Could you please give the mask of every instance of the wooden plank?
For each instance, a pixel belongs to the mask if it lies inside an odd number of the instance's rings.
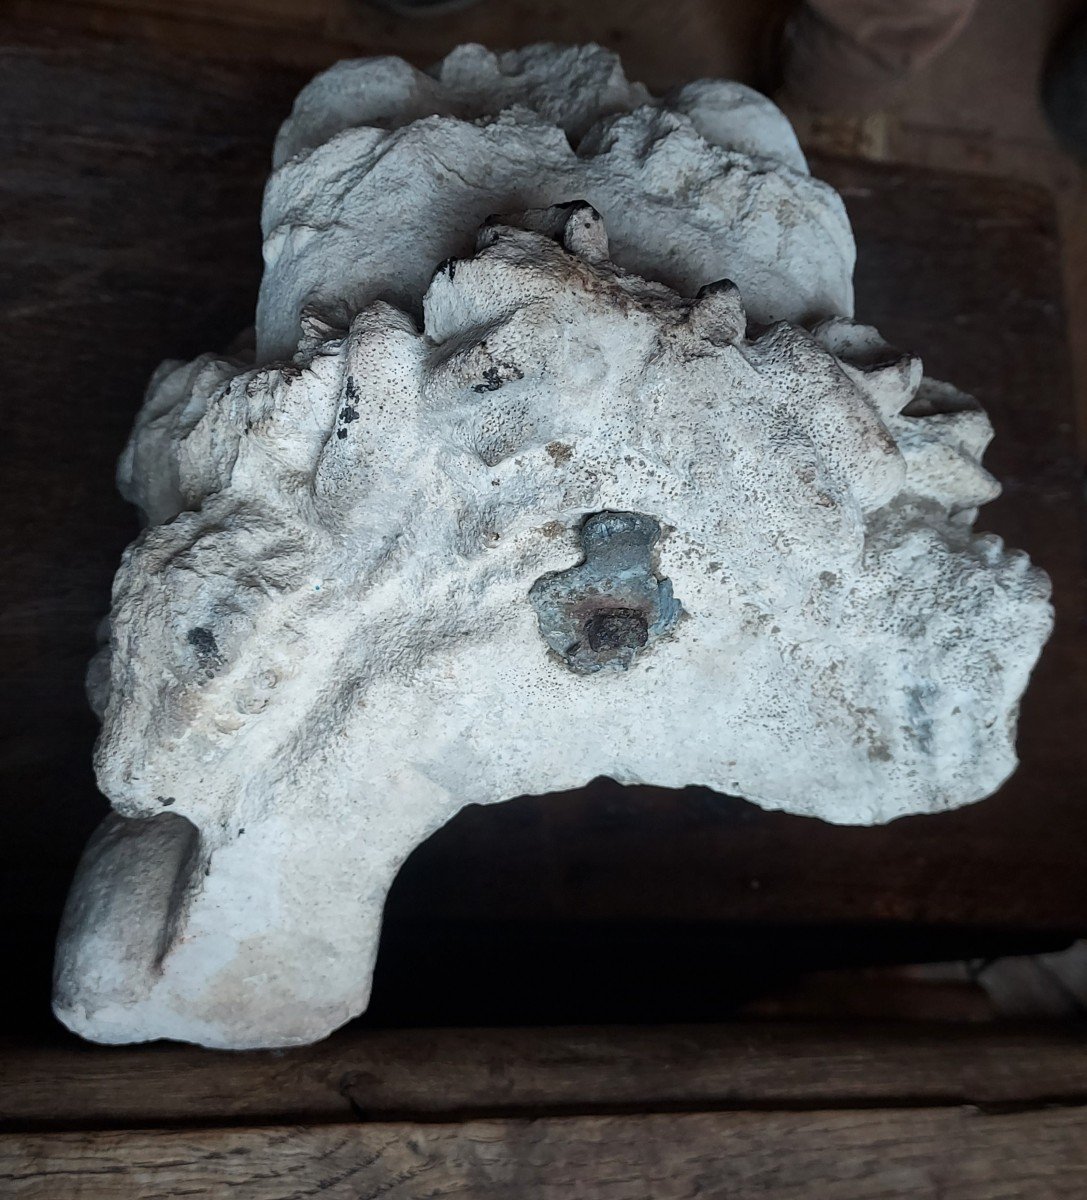
[[[409,1200],[446,1195],[476,1200],[556,1200],[572,1196],[592,1200],[814,1200],[885,1200],[896,1197],[948,1200],[1079,1200],[1087,1190],[1087,1124],[1084,1109],[1064,1109],[993,1116],[962,1108],[789,1113],[697,1113],[431,1124],[388,1124],[0,1136],[0,1187],[10,1200],[163,1200],[176,1197],[246,1200],[293,1200],[320,1194],[328,1200]]]
[[[120,29],[125,19],[140,29],[144,16],[171,18],[197,25],[210,23],[220,26],[221,37],[237,53],[244,32],[254,28],[273,31],[284,38],[303,36],[319,39],[329,21],[332,7],[340,0],[91,0],[71,0],[57,5],[49,0],[40,0],[35,14],[46,24],[59,23],[92,31],[98,22],[113,19],[114,28]],[[12,16],[25,19],[31,14],[31,6],[16,0]]]
[[[758,59],[768,23],[788,10],[791,0],[759,0],[758,4],[719,5],[711,0],[675,0],[669,10],[669,38],[661,39],[658,0],[599,0],[591,7],[578,4],[541,4],[536,0],[505,0],[501,3],[478,3],[423,19],[398,17],[365,0],[275,0],[265,5],[247,0],[5,0],[5,19],[67,31],[69,36],[92,33],[142,42],[141,50],[191,53],[202,58],[236,63],[240,58],[322,69],[342,57],[393,53],[425,67],[461,43],[478,42],[498,50],[543,41],[575,44],[595,41],[621,53],[628,74],[660,92],[698,77],[749,78]]]
[[[188,55],[199,73],[210,63],[226,62],[235,67],[241,59],[302,73],[299,82],[339,60],[373,52],[367,47],[330,37],[312,29],[301,31],[289,21],[255,21],[249,24],[235,22],[229,9],[220,9],[198,19],[190,12],[154,6],[134,8],[88,5],[79,0],[6,0],[0,38],[23,44],[55,45],[59,42],[90,44],[100,38],[99,47],[122,41],[130,54],[176,59]]]
[[[999,1106],[1087,1102],[1087,1039],[1080,1028],[802,1025],[765,1023],[656,1029],[602,1029],[343,1031],[317,1046],[286,1051],[226,1054],[179,1046],[104,1048],[70,1042],[52,1047],[8,1047],[0,1083],[0,1127],[30,1129],[190,1123],[373,1120],[407,1116],[431,1119],[469,1114],[493,1116],[671,1108],[832,1107],[878,1104]]]
[[[793,965],[996,953],[1087,930],[1085,743],[1080,728],[1087,682],[1079,520],[1083,502],[1072,443],[1057,246],[1049,197],[1023,185],[860,164],[816,164],[844,192],[859,235],[859,309],[944,375],[980,393],[999,429],[992,462],[1007,484],[1006,498],[987,510],[983,521],[1033,552],[1054,576],[1062,620],[1022,707],[1021,770],[996,798],[963,811],[869,830],[828,827],[699,790],[624,789],[605,781],[581,792],[466,810],[406,863],[390,900],[374,1003],[386,1021],[685,1019],[714,1017]],[[0,716],[6,735],[0,763],[0,956],[23,964],[6,997],[12,1007],[46,1013],[51,936],[79,849],[105,807],[89,771],[95,727],[82,696],[82,676],[120,551],[135,529],[134,513],[113,493],[113,469],[149,374],[159,360],[217,347],[250,321],[260,268],[257,217],[272,136],[303,76],[255,62],[221,65],[87,41],[12,46],[0,53],[0,343],[7,394],[20,398],[0,412],[0,544],[7,566],[0,583]],[[940,929],[965,931],[953,944],[936,936]],[[494,986],[523,983],[520,999]]]

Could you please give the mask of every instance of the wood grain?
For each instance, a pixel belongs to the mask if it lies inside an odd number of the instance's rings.
[[[107,1048],[69,1042],[49,1047],[6,1046],[0,1082],[0,1128],[26,1130],[190,1123],[374,1120],[404,1117],[433,1119],[468,1115],[509,1116],[622,1110],[831,1107],[970,1104],[989,1107],[1087,1103],[1087,1038],[1080,1026],[1038,1028],[766,1023],[653,1029],[625,1028],[370,1031],[348,1028],[319,1045],[287,1051],[226,1054],[181,1046]]]
[[[329,1200],[418,1200],[422,1197],[462,1197],[466,1200],[755,1200],[885,1200],[892,1197],[941,1200],[1080,1200],[1087,1188],[1087,1126],[1082,1108],[991,1116],[966,1108],[790,1113],[704,1113],[482,1121],[459,1124],[389,1124],[0,1136],[0,1187],[10,1200],[167,1200],[180,1196],[218,1200],[294,1200],[319,1195]]]
[[[141,51],[189,53],[201,58],[236,63],[240,58],[307,68],[313,72],[347,56],[396,54],[425,67],[464,42],[478,42],[499,50],[546,40],[574,44],[596,41],[622,54],[629,75],[661,91],[699,77],[750,78],[765,45],[768,30],[787,12],[791,0],[758,0],[757,4],[722,4],[699,0],[673,0],[669,10],[668,38],[661,38],[658,0],[599,0],[591,6],[572,0],[507,0],[477,3],[423,20],[397,17],[368,0],[130,0],[7,0],[4,10],[10,20],[67,31],[69,36],[92,33],[144,42]]]

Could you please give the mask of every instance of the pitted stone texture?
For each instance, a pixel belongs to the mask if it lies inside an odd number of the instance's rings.
[[[76,1031],[103,1042],[172,1037],[221,1046],[283,1045],[314,1040],[366,1007],[385,894],[406,855],[464,805],[577,787],[598,775],[665,786],[700,784],[784,811],[861,824],[956,807],[990,794],[1013,768],[1016,704],[1050,625],[1047,580],[1022,556],[970,531],[976,510],[997,488],[978,461],[992,431],[977,405],[886,345],[873,330],[831,315],[809,330],[788,323],[747,330],[744,289],[719,284],[692,298],[614,264],[599,214],[580,205],[486,223],[474,251],[434,271],[421,304],[422,322],[378,299],[335,330],[329,312],[307,313],[293,360],[255,366],[209,357],[159,372],[121,464],[121,486],[151,523],[126,553],[115,584],[109,655],[93,671],[104,722],[96,759],[99,783],[118,811],[97,835],[73,887],[58,953],[56,1012]],[[577,568],[594,514],[639,514],[659,527],[649,577],[668,581],[683,616],[621,669],[579,673],[547,646],[531,596],[540,580]],[[314,232],[308,255],[318,265],[335,263],[342,244]],[[670,229],[674,214],[647,200],[644,219]],[[384,226],[354,232],[380,252]],[[804,261],[790,259],[778,276],[803,276]],[[420,264],[397,242],[405,270]]]

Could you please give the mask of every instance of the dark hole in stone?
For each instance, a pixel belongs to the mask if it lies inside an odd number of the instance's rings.
[[[625,648],[637,649],[645,646],[648,640],[648,626],[645,614],[637,609],[620,607],[600,610],[586,620],[584,626],[585,636],[593,652]]]

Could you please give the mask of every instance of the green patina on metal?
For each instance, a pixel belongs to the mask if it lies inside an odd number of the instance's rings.
[[[541,577],[529,592],[545,642],[574,671],[588,675],[604,669],[628,670],[639,654],[675,627],[683,608],[673,595],[670,581],[656,574],[654,549],[661,532],[659,522],[643,514],[607,511],[587,517],[580,534],[586,559],[575,567]]]

